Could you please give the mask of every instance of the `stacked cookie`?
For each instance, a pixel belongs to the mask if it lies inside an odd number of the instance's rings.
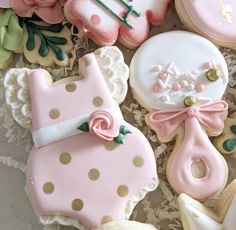
[[[156,228],[151,225],[128,221],[136,205],[149,192],[156,190],[159,182],[153,150],[145,136],[135,127],[125,121],[119,106],[125,100],[128,89],[128,77],[133,96],[148,112],[145,118],[146,125],[154,130],[160,143],[176,141],[167,162],[166,173],[169,184],[179,196],[178,200],[184,229],[189,230],[207,229],[212,230],[222,229],[233,230],[236,225],[233,216],[236,208],[235,195],[235,181],[224,190],[228,179],[228,166],[221,153],[231,153],[235,156],[235,113],[229,117],[224,128],[224,122],[228,114],[228,105],[222,98],[229,81],[227,63],[216,45],[224,46],[235,49],[236,39],[236,3],[232,0],[226,2],[216,1],[213,7],[211,1],[200,1],[176,0],[175,4],[179,17],[189,31],[173,31],[159,34],[148,39],[151,26],[159,26],[164,20],[170,0],[131,1],[75,0],[47,0],[43,1],[9,0],[0,0],[0,27],[1,31],[0,50],[0,68],[5,70],[4,85],[6,103],[15,121],[23,128],[31,129],[34,146],[28,158],[26,175],[28,196],[39,220],[48,230],[57,225],[73,226],[81,230],[125,230],[134,229],[151,230]],[[97,45],[103,47],[78,58],[78,75],[54,81],[54,77],[43,67],[68,68],[79,46],[78,41],[82,42],[88,38]],[[130,68],[125,64],[122,52],[113,44],[118,41],[125,47],[130,49],[140,46],[131,61]],[[215,210],[211,210],[199,202],[216,197],[219,203]],[[17,68],[7,69],[18,56],[27,64],[26,68]],[[30,63],[37,67],[32,70]]]

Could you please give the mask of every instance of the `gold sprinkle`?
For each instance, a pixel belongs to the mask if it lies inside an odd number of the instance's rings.
[[[80,199],[75,199],[74,201],[73,199],[72,205],[72,209],[75,211],[79,211],[83,209],[83,201]]]
[[[52,119],[58,119],[60,115],[60,111],[58,109],[54,108],[55,109],[51,109],[49,112],[49,117]]]
[[[190,107],[196,103],[196,98],[192,96],[187,96],[186,98],[185,96],[184,103],[186,107]]]
[[[144,158],[141,156],[135,156],[133,159],[133,163],[135,167],[142,167],[144,164]]]
[[[93,105],[97,107],[101,107],[103,104],[103,99],[100,97],[98,96],[94,98],[93,101]]]
[[[113,151],[118,145],[115,141],[106,141],[104,144],[104,145],[107,151],[108,150],[109,151]]]
[[[129,191],[128,187],[125,185],[120,185],[117,190],[117,192],[120,197],[124,197],[128,195]]]
[[[43,185],[43,190],[45,194],[49,195],[53,193],[55,189],[54,184],[50,182],[48,182]]]
[[[83,59],[85,66],[89,66],[91,64],[89,60],[86,58]]]
[[[65,152],[61,154],[59,159],[61,163],[62,164],[66,165],[70,163],[71,161],[71,155],[69,153]]]
[[[112,217],[110,216],[103,216],[101,220],[101,223],[102,225],[113,221]]]
[[[76,91],[77,87],[75,83],[70,83],[65,86],[66,91],[71,93],[75,91]]]
[[[88,174],[90,180],[94,181],[98,180],[99,176],[100,178],[100,174],[99,170],[95,169],[91,169]]]
[[[213,69],[208,70],[206,74],[208,80],[212,82],[213,82],[217,81],[220,77],[221,74],[219,70],[215,68],[211,68]]]

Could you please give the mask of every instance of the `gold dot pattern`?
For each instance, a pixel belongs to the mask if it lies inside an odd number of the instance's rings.
[[[51,182],[46,182],[43,186],[43,192],[48,195],[52,194],[54,192],[55,188],[54,184]]]
[[[58,109],[54,108],[50,110],[49,113],[49,117],[54,120],[59,118],[60,116],[60,111]]]
[[[82,210],[84,205],[82,200],[80,199],[75,199],[74,201],[73,199],[72,205],[72,209],[75,211],[81,211]]]
[[[70,83],[65,86],[66,91],[71,93],[76,91],[77,87],[75,83]]]
[[[119,145],[115,142],[113,141],[106,141],[104,144],[106,150],[111,151],[112,151]]]
[[[124,197],[128,195],[129,191],[128,187],[125,185],[120,185],[117,190],[117,194],[121,197]]]
[[[93,101],[93,105],[96,107],[101,107],[102,106],[104,102],[102,98],[98,96],[94,98]]]
[[[102,225],[113,221],[112,217],[110,216],[103,216],[101,220],[101,223]]]
[[[134,157],[133,160],[133,165],[136,167],[142,167],[144,164],[144,158],[142,156],[138,156],[138,155]]]
[[[95,181],[99,179],[100,175],[100,174],[99,170],[95,169],[91,169],[88,174],[89,179],[93,181]]]
[[[59,158],[59,160],[61,164],[66,165],[70,163],[71,161],[71,155],[69,153],[65,152],[61,154]]]

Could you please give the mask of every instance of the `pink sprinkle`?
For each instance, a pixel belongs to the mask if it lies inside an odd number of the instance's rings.
[[[96,26],[100,24],[101,23],[101,19],[99,15],[95,14],[90,17],[90,22],[94,25]]]
[[[172,85],[172,89],[175,91],[180,91],[181,89],[181,85],[179,83],[175,83]]]
[[[153,90],[154,88],[154,91],[158,93],[162,91],[163,89],[162,85],[158,83],[154,86]]]
[[[212,61],[207,61],[209,62],[205,62],[203,66],[205,69],[209,69],[213,68],[213,64]]]
[[[205,91],[205,85],[201,84],[198,84],[195,89],[196,89],[197,92],[201,92]]]
[[[160,72],[159,77],[161,80],[165,80],[167,78],[168,74],[165,72]]]

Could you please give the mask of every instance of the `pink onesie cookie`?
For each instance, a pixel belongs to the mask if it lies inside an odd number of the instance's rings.
[[[228,175],[228,170],[227,165],[224,159],[221,155],[214,147],[207,136],[215,136],[220,134],[224,127],[224,120],[227,115],[227,105],[224,101],[220,101],[228,82],[228,72],[226,63],[223,57],[217,48],[209,41],[197,35],[188,32],[174,31],[161,34],[150,39],[141,46],[133,58],[131,65],[131,78],[130,82],[136,99],[150,111],[146,118],[146,122],[151,128],[155,130],[160,141],[166,142],[176,138],[176,144],[174,149],[168,160],[167,167],[167,176],[169,182],[175,190],[179,193],[183,192],[193,197],[201,200],[217,194],[223,189],[226,183]]]
[[[234,0],[180,0],[175,0],[176,8],[180,18],[187,27],[193,31],[199,33],[208,38],[217,44],[217,45],[224,46],[236,49],[236,1]]]
[[[158,181],[155,160],[151,146],[141,132],[131,125],[125,122],[117,103],[122,101],[127,90],[128,69],[124,63],[122,53],[115,47],[106,47],[85,56],[80,61],[80,79],[74,77],[53,83],[50,74],[41,68],[32,71],[25,69],[12,69],[6,75],[4,84],[6,89],[6,100],[15,118],[21,125],[30,127],[30,119],[32,115],[32,133],[35,146],[31,152],[28,160],[27,175],[27,189],[33,207],[41,222],[45,225],[59,223],[65,225],[70,225],[82,229],[91,229],[113,220],[124,220],[129,218],[135,205],[150,191],[154,190],[157,186]],[[29,99],[31,104],[30,108],[25,108]],[[17,98],[13,98],[17,91]]]
[[[139,46],[148,36],[150,24],[159,25],[164,19],[166,13],[169,0],[137,0],[133,1],[121,0],[116,1],[112,0],[68,0],[65,5],[64,10],[66,18],[73,24],[77,26],[79,30],[78,37],[83,37],[85,36],[91,38],[96,43],[100,45],[112,45],[118,40],[128,47],[133,48]]]

